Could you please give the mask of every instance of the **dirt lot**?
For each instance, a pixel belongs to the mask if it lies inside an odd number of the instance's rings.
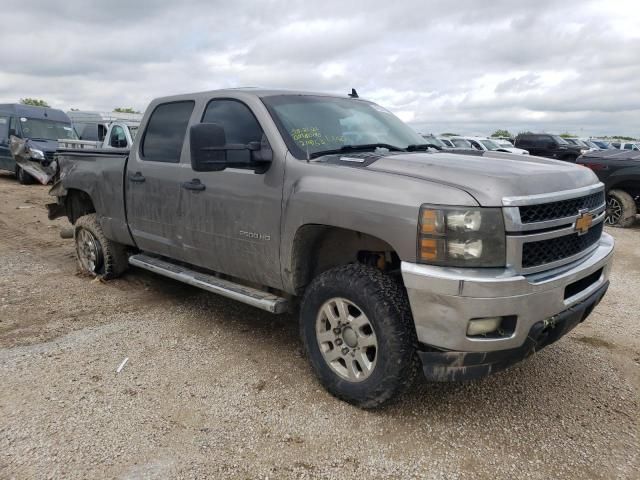
[[[609,229],[619,242],[610,292],[588,321],[559,342],[512,369],[480,381],[462,384],[420,384],[399,403],[380,411],[364,412],[334,399],[319,386],[301,355],[295,318],[275,316],[135,269],[119,280],[103,284],[77,274],[72,241],[58,238],[66,222],[46,220],[47,187],[18,185],[12,177],[0,174],[0,478],[503,478],[637,478],[640,467],[640,249],[640,228],[629,230]],[[126,356],[130,359],[119,375],[114,372]]]

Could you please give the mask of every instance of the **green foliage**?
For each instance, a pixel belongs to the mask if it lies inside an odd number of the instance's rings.
[[[446,137],[459,136],[459,134],[453,133],[442,133],[441,136]]]
[[[512,136],[510,132],[508,130],[504,129],[497,129],[491,136],[491,137],[496,138],[501,137],[512,138]]]
[[[562,138],[573,138],[577,136],[568,132],[565,132],[558,135]]]
[[[631,141],[635,141],[638,139],[631,137],[627,136],[623,136],[613,135],[615,136],[610,136],[598,137],[601,138],[611,140],[619,140],[633,142]]]
[[[50,105],[45,101],[41,99],[29,98],[23,98],[19,100],[21,104],[34,106],[45,107],[50,107]]]
[[[114,108],[114,110],[112,111],[119,113],[140,113],[139,111],[135,111],[133,108],[129,107],[117,107],[119,108]]]

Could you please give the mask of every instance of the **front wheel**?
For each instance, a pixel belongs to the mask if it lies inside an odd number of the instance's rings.
[[[307,356],[315,373],[325,388],[336,397],[362,408],[374,408],[389,402],[407,389],[413,382],[419,370],[419,360],[416,353],[417,340],[406,292],[396,280],[371,267],[357,264],[350,264],[327,271],[316,278],[309,286],[303,298],[300,315],[301,336]]]
[[[128,267],[128,260],[125,247],[108,239],[104,234],[95,214],[91,214],[80,217],[76,222],[74,228],[74,237],[78,261],[81,271],[106,280],[115,278],[123,273]]]
[[[636,204],[632,196],[623,190],[610,190],[607,195],[607,206],[605,222],[609,225],[614,225],[626,228],[633,225],[637,211]]]

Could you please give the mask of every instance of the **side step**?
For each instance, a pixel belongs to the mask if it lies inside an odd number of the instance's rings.
[[[212,275],[204,274],[176,264],[151,256],[143,254],[137,254],[129,257],[129,264],[203,289],[247,304],[277,314],[286,312],[289,308],[287,299],[256,289],[225,280]]]

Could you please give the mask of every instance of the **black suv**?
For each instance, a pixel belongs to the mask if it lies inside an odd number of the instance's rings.
[[[637,214],[640,210],[640,152],[610,149],[608,150],[591,152],[579,158],[577,163],[591,169],[605,185],[607,193],[607,211],[606,224],[628,227],[633,225]]]
[[[561,137],[557,135],[547,134],[519,134],[515,140],[515,147],[527,150],[532,155],[573,162],[582,154],[587,153],[588,149],[568,143]]]

